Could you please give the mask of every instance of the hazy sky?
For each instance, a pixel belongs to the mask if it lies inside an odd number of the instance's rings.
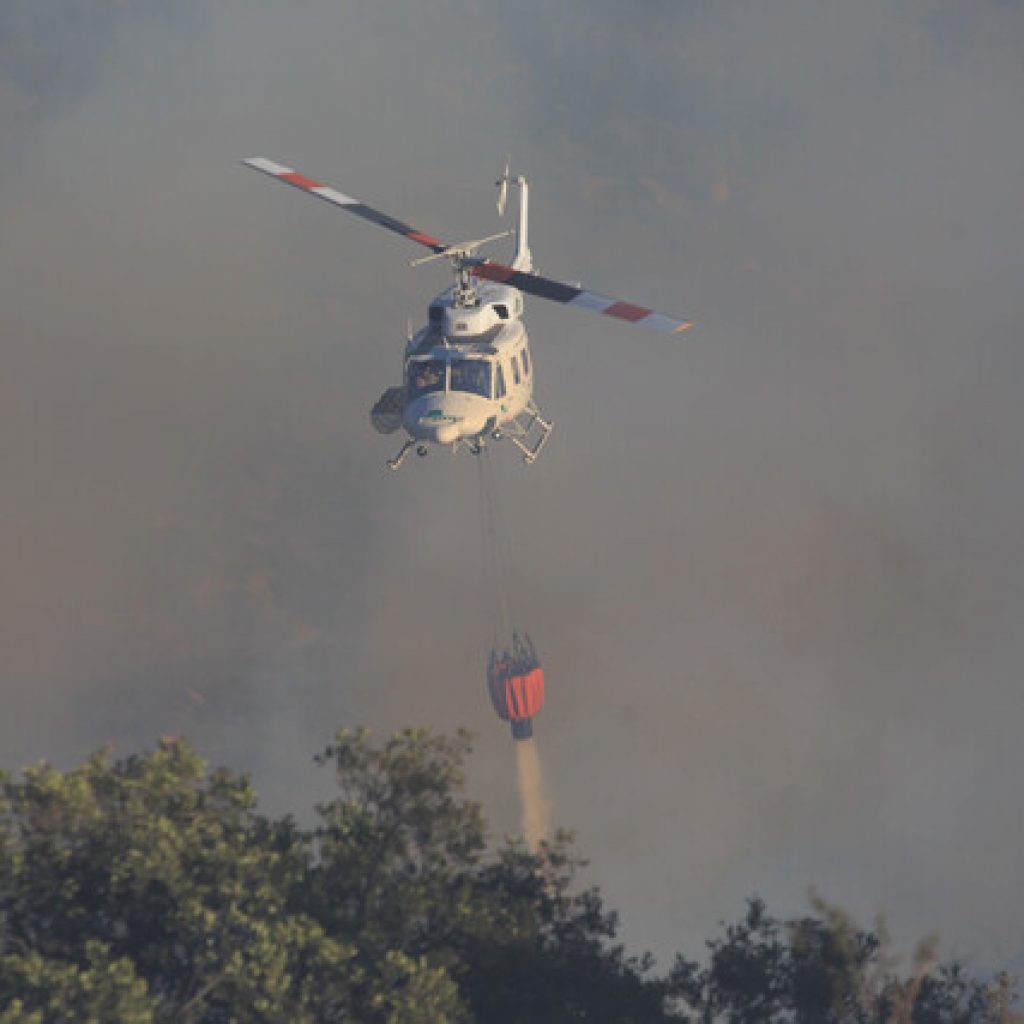
[[[497,231],[491,182],[507,156],[534,181],[531,245],[541,271],[697,320],[696,329],[674,340],[580,312],[528,302],[539,402],[557,426],[541,461],[526,469],[506,450],[496,460],[516,557],[514,600],[545,661],[550,700],[536,727],[556,806],[635,947],[696,954],[717,920],[734,918],[754,890],[782,914],[800,911],[809,884],[867,919],[882,909],[903,944],[939,928],[948,949],[986,963],[1024,951],[1022,686],[1024,599],[1024,345],[1024,11],[1009,0],[611,2],[396,2],[363,9],[328,1],[185,3],[0,0],[0,417],[0,631],[5,657],[0,763],[13,768],[46,756],[65,766],[107,742],[123,753],[184,732],[214,761],[252,770],[272,809],[303,812],[330,784],[309,761],[339,724],[469,726],[479,734],[471,783],[500,834],[519,822],[511,742],[483,693],[490,624],[483,610],[476,468],[467,456],[383,467],[397,445],[371,431],[368,408],[399,375],[404,326],[446,282],[444,267],[407,268],[407,244],[239,167],[254,154],[292,164],[431,232],[455,239]]]

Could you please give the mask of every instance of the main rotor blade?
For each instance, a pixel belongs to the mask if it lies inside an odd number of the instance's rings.
[[[632,323],[666,332],[679,333],[693,326],[691,321],[680,319],[629,303],[535,274],[516,270],[511,267],[487,260],[473,266],[471,272],[474,276],[505,284],[524,292],[557,302],[591,310]]]
[[[424,246],[437,253],[443,253],[447,247],[443,242],[411,227],[329,186],[308,178],[292,169],[261,157],[242,159],[243,164],[342,208],[363,219],[392,231]]]

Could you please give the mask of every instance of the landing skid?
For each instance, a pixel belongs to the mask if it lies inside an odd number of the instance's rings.
[[[531,401],[522,413],[505,422],[502,427],[470,439],[462,438],[453,443],[452,450],[456,451],[463,446],[473,455],[480,455],[487,446],[489,440],[507,438],[521,451],[524,463],[531,464],[536,460],[547,441],[553,427],[552,423],[544,419],[536,405]],[[411,439],[405,442],[395,456],[386,461],[391,470],[399,469],[410,451],[415,448],[420,457],[426,456],[429,450],[426,445]]]
[[[530,464],[535,461],[547,441],[553,427],[552,423],[544,419],[535,403],[531,400],[524,411],[505,424],[501,434],[496,431],[494,437],[505,436],[522,452],[524,462]]]

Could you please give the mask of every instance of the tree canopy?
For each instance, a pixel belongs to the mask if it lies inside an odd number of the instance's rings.
[[[535,856],[518,841],[492,842],[481,807],[466,795],[464,772],[470,737],[407,729],[375,745],[366,731],[342,731],[317,760],[337,781],[335,798],[316,808],[312,827],[263,814],[246,775],[208,767],[185,742],[164,740],[155,751],[116,760],[101,752],[69,772],[42,765],[0,780],[0,1024],[112,1024],[357,1021],[375,1024],[586,1022],[806,1022],[810,1024],[996,1024],[1014,1020],[1012,978],[972,979],[958,963],[936,964],[932,946],[924,945],[903,975],[889,952],[883,927],[863,931],[840,910],[815,899],[806,918],[780,922],[755,898],[742,919],[711,940],[701,962],[680,955],[669,973],[657,974],[650,956],[629,956],[617,939],[618,922],[595,888],[581,888],[570,835],[561,832]]]

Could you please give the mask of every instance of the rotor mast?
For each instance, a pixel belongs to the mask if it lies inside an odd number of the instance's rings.
[[[476,299],[476,292],[472,277],[472,268],[482,261],[473,255],[482,244],[510,236],[513,231],[508,230],[482,238],[455,243],[427,256],[408,261],[410,266],[418,266],[436,259],[447,258],[456,277],[456,283],[453,290],[453,305],[457,308],[468,308],[474,306]]]
[[[476,291],[470,273],[470,265],[464,253],[452,257],[451,263],[456,275],[456,283],[453,293],[453,304],[455,308],[465,309],[473,307],[476,302]]]

